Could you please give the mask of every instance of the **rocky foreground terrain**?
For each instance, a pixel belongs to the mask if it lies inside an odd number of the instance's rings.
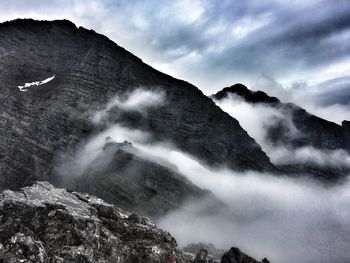
[[[168,233],[158,228],[148,219],[125,211],[107,203],[91,195],[59,189],[46,182],[38,182],[32,186],[23,188],[17,192],[6,190],[0,196],[0,262],[6,263],[29,262],[92,262],[108,262],[112,263],[121,262],[193,262],[202,263],[214,261],[208,257],[208,251],[201,249],[193,256],[180,250],[177,246],[176,240]],[[228,263],[259,263],[236,248],[233,248],[222,256],[221,262]]]

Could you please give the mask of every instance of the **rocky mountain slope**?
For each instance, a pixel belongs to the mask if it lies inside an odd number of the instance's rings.
[[[135,214],[131,214],[90,195],[58,189],[45,182],[38,182],[32,186],[24,188],[17,192],[7,190],[0,194],[0,261],[5,263],[24,262],[46,263],[51,262],[82,262],[86,263],[145,262],[193,262],[193,256],[187,255],[177,248],[176,240],[168,233],[158,228],[148,219]],[[224,254],[221,261],[227,263],[247,262],[252,263],[259,263],[236,248],[232,248],[229,252]],[[205,250],[201,250],[201,254],[197,255],[195,262],[208,262],[207,257],[200,257],[206,255]]]
[[[220,204],[209,191],[203,190],[194,185],[182,175],[176,171],[177,167],[171,167],[173,164],[154,160],[128,142],[119,143],[107,138],[102,154],[95,160],[90,165],[84,174],[76,178],[62,183],[71,189],[95,194],[107,201],[111,202],[124,209],[154,218],[158,218],[166,213],[179,207],[186,202],[201,199],[207,199],[208,205],[211,203],[216,206]]]
[[[84,139],[104,128],[93,123],[91,119],[92,115],[103,107],[112,97],[130,92],[139,87],[150,90],[163,90],[166,95],[166,102],[155,109],[150,109],[146,115],[122,114],[116,115],[113,121],[125,126],[149,132],[154,140],[169,141],[180,149],[211,165],[226,165],[233,169],[275,170],[273,166],[261,148],[241,127],[237,121],[224,112],[194,86],[184,81],[173,78],[156,70],[145,64],[138,58],[105,37],[92,31],[79,27],[68,21],[50,21],[17,20],[0,24],[0,109],[1,113],[0,126],[0,189],[8,188],[15,189],[39,179],[51,181],[53,168],[63,154],[71,151]],[[41,81],[55,77],[50,81],[27,87],[25,83]]]

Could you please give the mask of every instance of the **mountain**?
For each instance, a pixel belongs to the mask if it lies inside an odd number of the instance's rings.
[[[113,203],[124,209],[154,218],[158,218],[170,211],[180,207],[186,202],[201,199],[207,200],[208,205],[212,203],[213,207],[221,204],[209,191],[203,190],[194,185],[182,175],[176,171],[176,167],[166,161],[155,160],[145,153],[138,149],[128,142],[119,143],[107,138],[103,151],[90,165],[85,173],[78,177],[63,183],[63,186],[79,191],[92,193],[97,195],[105,200]]]
[[[230,87],[227,87],[210,97],[217,101],[222,101],[228,98],[239,99],[249,104],[272,109],[272,111],[280,113],[280,116],[275,116],[270,120],[266,120],[264,127],[266,130],[265,140],[273,147],[278,147],[290,150],[297,150],[307,147],[328,153],[337,152],[339,160],[341,153],[350,154],[350,122],[345,120],[339,125],[316,116],[308,112],[299,106],[292,103],[283,103],[278,98],[270,96],[264,92],[260,91],[252,91],[242,84],[236,84]],[[293,174],[306,174],[311,177],[333,181],[346,176],[349,172],[349,167],[340,165],[330,167],[326,164],[319,165],[294,163],[290,165],[279,165],[278,167],[282,173]],[[262,113],[261,118],[266,118]]]
[[[261,148],[242,128],[238,122],[218,107],[196,87],[184,81],[173,78],[156,70],[144,63],[138,58],[102,35],[75,25],[68,21],[40,21],[20,19],[0,24],[0,108],[1,112],[0,129],[0,188],[17,189],[38,179],[52,181],[54,167],[64,155],[73,151],[86,139],[107,127],[96,125],[92,120],[93,114],[102,109],[113,96],[122,96],[140,87],[147,90],[160,90],[165,92],[165,104],[148,110],[147,114],[129,114],[127,110],[120,110],[112,119],[114,123],[150,133],[154,141],[163,141],[170,142],[183,152],[190,154],[207,164],[214,166],[224,165],[235,170],[243,170],[250,169],[262,171],[270,171],[276,169]]]
[[[212,98],[216,100],[221,100],[227,98],[231,95],[235,95],[241,97],[246,101],[253,104],[260,103],[268,104],[272,105],[276,105],[280,104],[280,100],[278,98],[269,96],[269,95],[262,91],[252,91],[242,84],[235,84],[234,86],[228,87],[225,88],[215,94],[212,95]]]
[[[40,263],[57,262],[111,263],[118,262],[124,263],[137,262],[171,262],[188,263],[193,262],[193,257],[178,249],[176,240],[168,233],[156,227],[154,223],[147,218],[132,214],[107,203],[100,199],[86,194],[59,189],[46,182],[38,182],[30,187],[26,187],[16,192],[6,190],[0,194],[0,261],[5,263],[14,262],[36,262]],[[233,248],[222,256],[222,262],[257,262],[236,248]],[[208,262],[206,261],[194,261],[198,262]]]
[[[281,144],[294,147],[310,146],[321,149],[335,150],[336,149],[342,149],[350,152],[350,135],[349,131],[350,121],[343,121],[342,126],[330,121],[323,119],[311,114],[304,109],[292,103],[282,103],[277,97],[272,97],[261,91],[252,91],[243,85],[241,84],[235,84],[216,93],[212,97],[217,100],[221,100],[231,95],[237,96],[247,102],[253,104],[265,104],[271,107],[275,107],[283,112],[287,119],[290,117],[293,124],[298,131],[297,136],[291,135],[292,133],[287,122],[281,119],[269,127],[268,138],[274,144]]]

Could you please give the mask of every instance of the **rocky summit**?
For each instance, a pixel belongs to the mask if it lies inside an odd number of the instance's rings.
[[[236,170],[251,170],[269,171],[275,169],[259,145],[241,127],[238,122],[220,109],[196,87],[184,81],[173,78],[156,70],[144,63],[138,58],[106,37],[95,32],[75,25],[67,20],[58,21],[14,20],[0,24],[0,109],[1,113],[0,124],[0,189],[17,189],[38,179],[51,181],[53,168],[63,155],[74,150],[82,141],[105,127],[93,123],[92,116],[109,102],[114,96],[126,94],[140,87],[147,90],[162,90],[165,94],[165,103],[156,108],[150,110],[145,114],[129,114],[121,109],[109,120],[124,126],[148,132],[152,135],[153,140],[170,142],[182,151],[190,154],[212,166],[223,165]]]
[[[280,102],[279,98],[269,96],[269,95],[262,91],[252,91],[248,89],[245,85],[239,83],[232,86],[228,87],[225,88],[215,94],[214,93],[211,97],[216,100],[221,100],[230,96],[235,96],[240,97],[246,101],[253,104],[257,103],[272,104],[279,104]]]
[[[154,223],[144,217],[129,213],[115,206],[109,204],[96,197],[81,193],[58,189],[46,182],[37,182],[33,186],[23,188],[17,192],[7,190],[0,194],[0,262],[7,263],[25,262],[29,263],[68,262],[94,263],[139,262],[149,263],[156,262],[163,263],[168,262],[172,263],[177,262],[215,262],[208,261],[206,249],[200,249],[196,256],[192,256],[178,249],[176,241],[170,234],[156,227]],[[221,262],[244,263],[253,263],[257,262],[235,248],[233,254],[232,249],[223,255]]]

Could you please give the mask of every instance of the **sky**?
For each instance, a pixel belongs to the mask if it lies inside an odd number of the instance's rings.
[[[104,34],[121,46],[130,51],[155,68],[178,78],[186,80],[197,86],[206,94],[211,94],[225,87],[240,82],[253,89],[264,89],[275,95],[281,95],[286,90],[290,92],[306,90],[322,105],[348,105],[350,96],[350,0],[177,0],[150,0],[146,1],[130,0],[0,0],[0,22],[17,18],[52,19],[68,19],[77,24]]]

